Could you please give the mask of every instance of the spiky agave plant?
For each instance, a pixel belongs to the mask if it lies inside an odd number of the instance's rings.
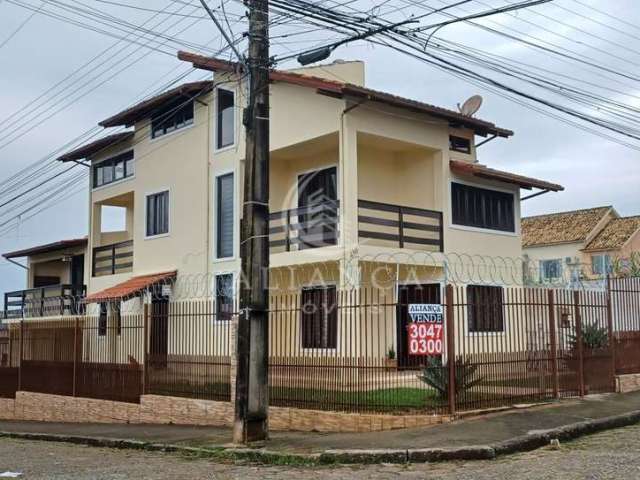
[[[442,357],[428,357],[427,364],[418,378],[436,390],[441,399],[448,397],[449,381],[449,370],[443,366]],[[457,357],[454,363],[455,379],[455,391],[457,395],[470,389],[484,380],[484,377],[477,375],[477,370],[478,366],[466,360],[462,357]]]

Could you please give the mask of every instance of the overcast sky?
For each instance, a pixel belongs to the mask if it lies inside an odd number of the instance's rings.
[[[565,192],[545,195],[524,202],[523,211],[526,215],[612,204],[621,215],[640,214],[640,152],[580,130],[511,102],[480,87],[451,76],[417,60],[382,47],[360,43],[337,49],[332,58],[365,60],[368,86],[453,109],[472,94],[482,94],[484,103],[477,116],[515,131],[514,138],[493,140],[479,149],[477,158],[486,165],[559,183],[567,187]],[[119,65],[108,69],[114,77],[99,85],[89,70],[82,75],[88,85],[83,89],[77,84],[70,98],[77,101],[39,125],[34,126],[65,103],[49,110],[51,103],[41,102],[40,114],[28,123],[32,130],[0,150],[0,179],[8,177],[26,165],[49,154],[105,118],[124,108],[152,87],[156,88],[186,67],[173,56],[130,45],[121,55]],[[32,14],[29,10],[0,0],[0,121],[20,109],[117,40],[39,14],[33,15],[9,41],[2,43]],[[635,0],[557,0],[552,3],[512,15],[501,15],[483,23],[493,27],[500,25],[543,38],[590,57],[609,67],[640,74],[640,27],[640,8]],[[438,36],[522,62],[607,86],[620,92],[614,95],[621,101],[640,107],[640,83],[632,80],[611,81],[585,68],[556,60],[518,43],[461,24],[450,26],[438,32]],[[87,234],[87,190],[30,220],[0,239],[1,252],[62,239],[78,237]],[[172,17],[182,22],[169,30],[172,34],[185,29],[178,37],[193,43],[211,45],[213,51],[222,44],[212,22],[184,17]],[[85,0],[85,3],[133,23],[142,23],[154,13]],[[24,271],[7,263],[0,263],[0,291],[24,288]],[[509,3],[501,0],[485,0],[473,8],[469,6],[451,11],[459,15]],[[142,1],[119,0],[123,3],[159,10],[171,3],[165,0]],[[280,53],[298,46],[294,43],[275,42],[274,51]],[[370,8],[375,3],[402,5],[406,0],[380,1],[359,3]],[[327,34],[309,34],[310,44],[323,41]],[[587,6],[606,10],[621,21],[598,14]],[[186,7],[182,14],[202,15],[201,9]],[[434,0],[422,3],[438,8],[449,2]],[[569,15],[556,5],[572,9],[582,15]],[[45,3],[38,0],[19,0],[37,7]],[[106,76],[97,64],[94,71],[103,81]],[[186,78],[201,78],[205,73],[197,72]],[[167,52],[177,49],[174,44],[163,47]],[[296,67],[295,63],[289,62],[279,67]],[[236,34],[242,29],[232,24]]]

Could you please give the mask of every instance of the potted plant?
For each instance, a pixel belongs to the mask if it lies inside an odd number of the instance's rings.
[[[397,367],[397,362],[396,353],[394,349],[390,348],[387,353],[385,360],[385,367],[388,369],[396,369]]]

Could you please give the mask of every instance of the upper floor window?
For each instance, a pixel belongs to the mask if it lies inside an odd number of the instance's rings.
[[[451,186],[453,224],[486,229],[510,232],[515,232],[514,194],[481,188],[453,182]]]
[[[471,154],[471,140],[467,138],[451,135],[449,137],[449,150],[467,154]]]
[[[235,140],[235,115],[234,117],[235,103],[234,92],[229,90],[221,89],[217,89],[217,100],[216,115],[217,119],[216,136],[216,146],[218,150],[234,144]]]
[[[551,260],[542,260],[540,264],[540,268],[541,276],[543,280],[552,280],[561,278],[562,272],[562,264],[560,259],[553,259]]]
[[[147,195],[146,200],[146,236],[149,237],[166,234],[169,232],[169,190],[157,193]]]
[[[194,118],[194,101],[189,101],[185,104],[183,99],[181,102],[177,103],[163,109],[152,116],[151,127],[151,135],[153,139],[193,124]]]
[[[134,156],[133,150],[128,151],[103,161],[93,166],[93,187],[95,188],[115,182],[134,175],[135,171]]]
[[[234,251],[234,179],[233,172],[216,178],[216,201],[217,205],[216,214],[216,258],[226,258],[233,257]]]
[[[489,286],[469,285],[467,287],[468,331],[473,333],[504,332],[503,297],[503,288],[496,286]]]
[[[595,275],[605,275],[611,272],[612,263],[610,255],[606,254],[601,254],[597,255],[591,255],[592,273]]]

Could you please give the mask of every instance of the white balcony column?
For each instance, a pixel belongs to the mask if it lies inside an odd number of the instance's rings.
[[[344,257],[349,258],[358,245],[358,152],[356,122],[351,112],[342,114],[341,119],[340,131],[339,168],[338,178],[340,205],[340,243],[344,250]]]

